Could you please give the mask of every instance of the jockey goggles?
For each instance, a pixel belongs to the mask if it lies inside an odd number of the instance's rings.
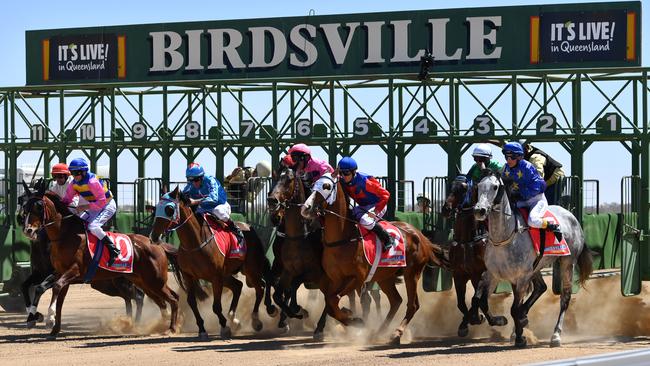
[[[70,174],[73,176],[82,175],[83,173],[83,171],[81,170],[70,170]]]
[[[518,156],[519,155],[513,154],[507,154],[506,153],[505,158],[511,160],[516,160]]]
[[[347,176],[349,176],[353,174],[353,171],[351,170],[341,170],[339,171],[340,175]]]
[[[199,182],[204,178],[202,177],[189,177],[187,178],[188,182]]]

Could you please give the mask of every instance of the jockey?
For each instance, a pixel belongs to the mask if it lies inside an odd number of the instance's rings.
[[[353,199],[358,204],[353,209],[353,214],[359,224],[365,228],[374,232],[384,244],[384,250],[390,249],[390,247],[395,245],[393,237],[380,225],[376,224],[386,212],[388,201],[390,197],[390,193],[372,176],[356,171],[358,167],[356,161],[350,157],[343,157],[338,164],[339,174],[343,181],[343,187],[346,194]]]
[[[291,147],[288,152],[295,164],[296,165],[292,168],[297,170],[297,175],[305,182],[308,188],[311,188],[316,181],[325,173],[331,173],[334,171],[328,162],[312,157],[310,148],[304,144],[300,143]]]
[[[492,152],[490,146],[487,144],[483,143],[477,145],[474,149],[472,153],[475,162],[470,169],[466,175],[473,183],[478,183],[481,177],[481,169],[479,164],[482,163],[484,164],[485,168],[489,169],[495,172],[499,172],[503,169],[502,165],[497,162],[492,160]]]
[[[203,167],[196,163],[191,163],[186,170],[186,176],[188,183],[183,190],[183,194],[188,194],[190,198],[190,206],[198,206],[196,212],[200,214],[203,213],[208,213],[225,223],[230,230],[234,233],[239,243],[243,243],[244,237],[242,232],[230,218],[231,208],[227,200],[227,195],[223,187],[215,177],[205,174]]]
[[[562,235],[558,224],[550,223],[543,217],[548,207],[548,203],[544,194],[546,183],[532,164],[524,159],[524,151],[522,145],[517,142],[511,142],[504,145],[502,152],[506,158],[507,163],[502,174],[505,180],[512,180],[511,187],[511,196],[518,207],[526,207],[530,209],[528,221],[528,225],[532,227],[549,230],[554,233],[558,241],[562,241]]]
[[[51,170],[51,175],[54,179],[49,188],[49,191],[63,199],[67,190],[68,186],[72,184],[73,179],[69,172],[67,164],[63,163],[54,164]],[[76,207],[80,205],[83,206],[88,205],[87,201],[78,195],[74,195],[72,201],[68,206],[71,212],[76,213]]]
[[[75,196],[80,196],[88,202],[88,210],[83,210],[81,205],[77,209],[77,214],[80,218],[88,223],[87,229],[108,247],[109,255],[108,265],[111,266],[120,254],[120,251],[106,234],[101,226],[108,222],[115,214],[117,209],[111,192],[105,184],[92,173],[89,170],[88,164],[82,157],[72,160],[69,166],[69,171],[73,178],[72,182],[67,188],[64,196],[62,200],[63,204],[71,204]]]

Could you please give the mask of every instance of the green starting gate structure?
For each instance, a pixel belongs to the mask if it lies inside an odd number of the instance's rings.
[[[624,178],[622,249],[623,294],[639,293],[641,280],[650,280],[649,191],[650,183],[649,70],[640,66],[640,2],[624,2],[611,4],[579,4],[361,14],[238,21],[160,24],[27,32],[27,86],[0,88],[0,153],[4,162],[1,220],[0,270],[5,281],[18,261],[29,259],[24,251],[16,255],[20,234],[15,224],[18,160],[24,154],[36,152],[45,172],[57,161],[67,161],[70,154],[85,154],[94,170],[101,159],[109,159],[109,181],[119,182],[121,170],[138,171],[130,199],[134,210],[134,228],[146,227],[148,200],[170,185],[172,159],[190,162],[207,155],[216,163],[215,177],[223,179],[225,157],[234,156],[241,167],[255,148],[267,151],[276,169],[280,156],[292,144],[302,142],[322,148],[333,166],[342,155],[353,155],[368,146],[381,149],[387,169],[385,184],[393,194],[387,216],[395,217],[397,208],[414,207],[414,185],[406,175],[406,161],[424,145],[432,163],[446,165],[447,177],[426,178],[422,190],[431,201],[431,215],[424,215],[423,228],[433,232],[447,230],[436,212],[449,178],[455,175],[462,157],[473,144],[489,140],[522,140],[559,143],[569,154],[571,208],[578,218],[583,218],[583,159],[598,142],[619,142],[630,154],[632,178]],[[556,55],[554,46],[580,50],[578,41],[567,38],[569,25],[586,26],[595,16],[603,22],[599,32],[617,22],[616,33],[608,34],[608,49],[597,55]],[[259,228],[269,228],[263,193],[246,215]],[[153,165],[161,172],[152,177]]]

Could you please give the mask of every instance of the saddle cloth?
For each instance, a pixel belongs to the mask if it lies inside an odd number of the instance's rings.
[[[398,228],[386,221],[379,221],[376,225],[381,225],[395,240],[398,243],[396,247],[392,247],[387,251],[383,251],[383,244],[374,232],[368,230],[361,226],[359,227],[364,243],[364,252],[366,260],[370,265],[374,264],[377,258],[377,254],[380,253],[378,267],[406,267],[406,263],[405,242]]]
[[[228,259],[244,259],[247,250],[245,240],[240,247],[234,233],[222,227],[222,224],[217,219],[210,215],[204,213],[204,218],[211,230],[214,236],[214,239],[220,252]]]
[[[103,246],[100,260],[98,266],[103,269],[114,272],[125,273],[133,273],[134,249],[130,238],[124,234],[109,232],[105,232],[112,240],[120,251],[120,255],[116,259],[112,266],[108,267],[109,251]],[[87,245],[92,259],[94,257],[96,249],[99,244],[99,239],[91,233],[86,231]]]
[[[568,246],[563,236],[562,242],[558,242],[553,232],[547,230],[543,230],[544,232],[545,246],[543,256],[567,256],[571,254]],[[528,230],[535,250],[539,255],[541,244],[541,236],[540,229],[538,228],[529,227]],[[548,222],[557,223],[558,221],[554,215],[550,210],[546,210],[544,217]],[[527,222],[529,214],[527,208],[518,208],[525,222]]]

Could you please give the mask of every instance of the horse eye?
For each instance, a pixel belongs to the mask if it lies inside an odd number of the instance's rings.
[[[170,206],[166,206],[165,209],[165,213],[168,217],[172,217],[174,214],[174,208]]]
[[[495,190],[495,191],[499,188],[495,186],[494,188],[493,186],[493,190]]]
[[[323,189],[325,190],[329,190],[331,189],[331,185],[328,183],[324,183],[323,185]]]

